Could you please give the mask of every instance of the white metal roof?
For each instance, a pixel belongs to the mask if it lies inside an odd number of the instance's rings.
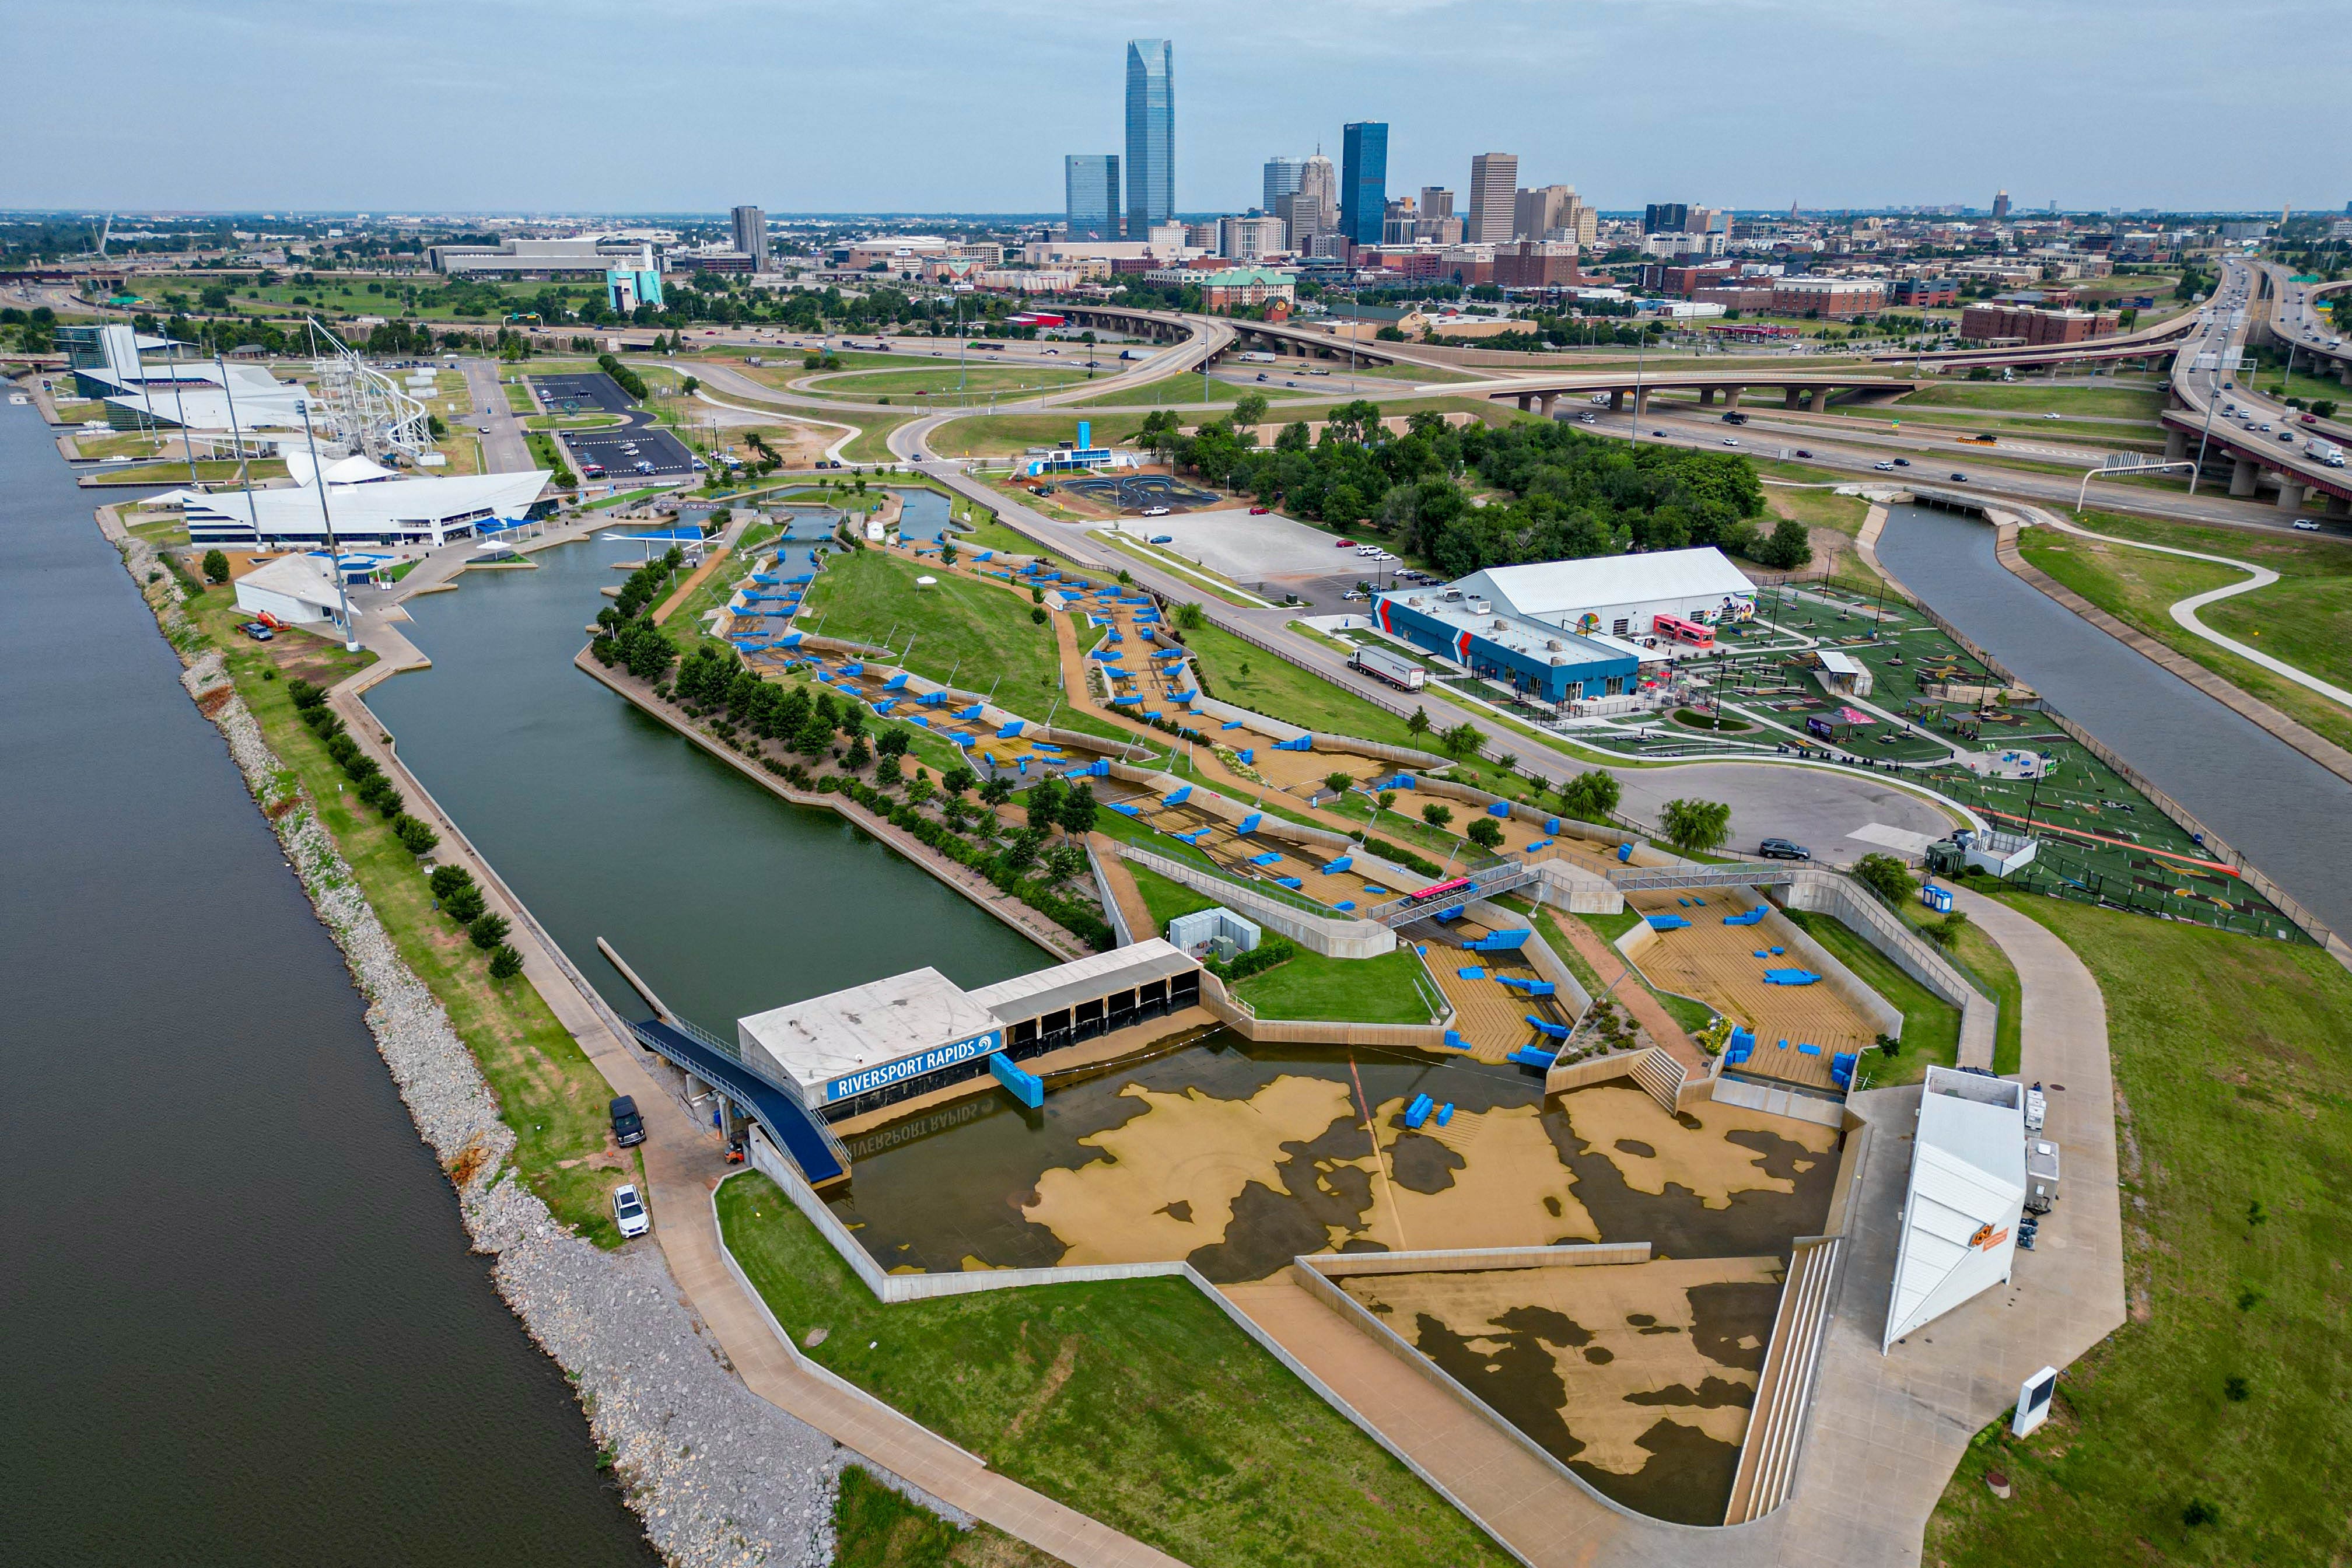
[[[1822,668],[1836,674],[1850,675],[1860,673],[1863,667],[1850,656],[1837,651],[1823,649],[1816,653]]]
[[[803,1086],[816,1085],[995,1029],[997,1018],[936,969],[927,967],[738,1019],[739,1034],[745,1043],[765,1051],[779,1068]]]
[[[1667,599],[1752,594],[1754,585],[1717,549],[1698,548],[1486,568],[1457,583],[1467,597],[1488,597],[1523,616],[1545,619],[1596,606]]]
[[[1930,1067],[1921,1100],[1885,1339],[1887,1345],[2007,1278],[2025,1190],[2022,1087],[2013,1082]]]
[[[499,516],[520,515],[535,500],[550,475],[547,469],[522,472],[327,486],[328,508],[338,533],[377,534],[397,527],[419,531],[478,514]],[[249,526],[262,538],[325,537],[317,487],[217,492],[187,500],[184,510],[191,527]]]
[[[1156,937],[1004,981],[971,993],[971,1000],[1005,1022],[1019,1022],[1198,968],[1196,961],[1166,941]]]

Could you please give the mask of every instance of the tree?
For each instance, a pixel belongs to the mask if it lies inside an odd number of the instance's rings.
[[[855,736],[842,760],[844,767],[853,773],[863,771],[872,761],[872,754],[864,735],[860,733]]]
[[[435,899],[445,902],[460,889],[473,887],[473,878],[465,868],[454,865],[444,865],[436,868],[430,876],[428,883]]]
[[[511,944],[500,944],[493,953],[488,965],[488,973],[493,980],[506,981],[520,973],[523,968],[523,957]]]
[[[1058,823],[1068,795],[1067,786],[1059,778],[1047,774],[1037,781],[1030,789],[1026,805],[1027,819],[1031,827],[1041,830],[1049,829]]]
[[[486,911],[474,919],[467,928],[468,937],[474,946],[486,952],[494,950],[503,942],[510,928],[510,923],[504,916]]]
[[[1352,785],[1354,782],[1352,775],[1343,772],[1335,772],[1326,775],[1324,781],[1325,786],[1335,795],[1344,795]]]
[[[879,757],[876,766],[876,782],[878,787],[887,789],[898,787],[903,778],[903,768],[898,757],[886,754]]]
[[[480,889],[470,884],[457,889],[443,899],[443,910],[457,924],[468,926],[484,913],[485,899]]]
[[[834,735],[834,726],[828,715],[813,708],[807,718],[795,733],[792,744],[794,751],[811,759],[822,756],[830,749]]]
[[[1425,734],[1432,727],[1432,722],[1423,707],[1418,706],[1406,721],[1408,731],[1417,737]]]
[[[976,773],[969,767],[960,763],[943,773],[940,781],[940,786],[950,797],[959,798],[972,788],[978,781]]]
[[[1491,816],[1482,816],[1471,824],[1466,832],[1467,837],[1475,844],[1491,853],[1499,849],[1504,841],[1504,831],[1499,822]]]
[[[1450,825],[1454,815],[1449,807],[1434,803],[1423,805],[1421,815],[1425,822],[1433,828],[1444,830]]]
[[[1771,533],[1754,547],[1753,556],[1759,563],[1775,570],[1789,571],[1801,567],[1811,561],[1812,554],[1805,525],[1795,519],[1783,518],[1775,524]]]
[[[1249,431],[1265,420],[1269,405],[1269,399],[1263,394],[1253,391],[1244,393],[1236,400],[1233,416],[1233,423],[1239,430]],[[1255,443],[1254,435],[1249,437],[1250,444]]]
[[[1045,625],[1050,620],[1048,613],[1043,606],[1033,606],[1029,613],[1029,617],[1033,624]]]
[[[1707,852],[1721,845],[1727,837],[1730,808],[1727,804],[1690,798],[1678,798],[1666,803],[1662,818],[1662,827],[1670,844],[1685,856]]]
[[[1069,881],[1087,871],[1088,865],[1087,852],[1082,846],[1073,842],[1056,846],[1045,858],[1045,868],[1049,880],[1057,885]]]
[[[1582,820],[1606,823],[1622,797],[1622,784],[1615,776],[1602,770],[1588,771],[1562,783],[1559,791],[1563,809],[1570,815]]]
[[[886,757],[902,757],[908,751],[910,743],[905,731],[893,728],[879,731],[876,737],[875,747],[877,754]]]
[[[1483,743],[1483,737],[1474,722],[1466,721],[1444,731],[1440,739],[1440,746],[1447,754],[1459,758],[1478,754]]]
[[[991,807],[1001,805],[1009,800],[1013,791],[1012,784],[1003,778],[991,778],[980,787],[979,799]]]
[[[226,583],[230,574],[230,565],[226,553],[217,547],[207,551],[202,559],[201,568],[205,578],[210,582],[216,584]]]
[[[394,818],[392,824],[393,829],[403,844],[412,854],[421,858],[431,851],[438,842],[438,833],[422,820],[404,815]]]
[[[1853,866],[1853,876],[1890,903],[1900,904],[1909,897],[1915,886],[1903,861],[1888,854],[1874,852],[1864,856]]]
[[[1100,807],[1090,784],[1080,782],[1068,790],[1057,816],[1057,823],[1066,834],[1082,836],[1090,832],[1097,820]]]

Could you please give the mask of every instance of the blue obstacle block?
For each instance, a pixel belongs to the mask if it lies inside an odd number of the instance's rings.
[[[1631,842],[1620,843],[1618,847],[1617,858],[1622,863],[1629,863],[1632,851],[1632,846]]]
[[[908,716],[908,721],[927,729],[930,728],[930,721],[923,716],[919,714],[911,714]]]
[[[1817,1056],[1821,1054],[1821,1047],[1817,1045],[1801,1042],[1796,1048],[1801,1054]]]
[[[1695,897],[1693,900],[1694,904],[1700,907],[1705,907],[1706,900],[1702,897]]]
[[[1758,959],[1764,959],[1769,957],[1768,952],[1761,950],[1757,950],[1751,955]]]
[[[1556,816],[1546,818],[1544,826],[1544,831],[1547,835],[1557,836],[1560,829],[1560,819]]]
[[[1458,1030],[1448,1028],[1444,1033],[1444,1043],[1446,1047],[1464,1051],[1468,1048],[1466,1041]]]
[[[1251,858],[1248,864],[1261,867],[1278,863],[1283,857],[1277,852],[1269,851]]]
[[[863,660],[854,660],[844,665],[842,674],[845,677],[853,677],[862,674],[865,667]]]
[[[1139,818],[1140,813],[1137,807],[1122,803],[1109,803],[1109,809],[1131,818]]]
[[[1276,878],[1276,884],[1293,890],[1300,890],[1303,887],[1303,882],[1301,879],[1295,877]]]
[[[1507,976],[1497,976],[1499,983],[1511,987],[1529,996],[1549,996],[1557,994],[1556,983]]]
[[[1434,1118],[1438,1125],[1444,1126],[1449,1122],[1454,1110],[1454,1102],[1444,1102],[1437,1110]]]
[[[1777,1040],[1776,1045],[1776,1048],[1786,1051],[1789,1047],[1789,1042],[1784,1038]]]
[[[883,688],[887,692],[903,689],[908,684],[908,677],[906,672],[902,671],[886,681]]]
[[[1677,901],[1679,906],[1685,908],[1690,907],[1692,900],[1685,897],[1678,897]]]
[[[1556,1059],[1557,1052],[1545,1049],[1536,1044],[1513,1050],[1507,1058],[1512,1063],[1541,1070],[1548,1070]]]
[[[1009,739],[1017,738],[1022,732],[1025,721],[1018,719],[1010,721],[1001,727],[996,733],[997,739]]]
[[[1785,953],[1785,948],[1779,946],[1770,947],[1770,952],[1777,957]]]
[[[1364,890],[1368,895],[1385,896],[1389,890],[1382,887],[1367,883]]]
[[[1531,929],[1518,929],[1492,931],[1486,936],[1465,944],[1468,950],[1481,952],[1518,951],[1523,948],[1532,934]]]
[[[1791,986],[1804,986],[1818,983],[1822,978],[1819,974],[1799,968],[1767,969],[1764,976],[1765,984]]]
[[[1166,797],[1165,804],[1171,807],[1183,804],[1190,796],[1192,787],[1189,784],[1185,784],[1171,792]]]
[[[1336,874],[1349,869],[1352,863],[1352,855],[1343,855],[1318,868],[1322,874]]]
[[[1237,753],[1240,762],[1245,764],[1254,763],[1255,748],[1243,748]]]
[[[1460,967],[1457,972],[1459,977],[1466,979],[1484,979],[1487,975],[1485,967],[1475,965]]]
[[[1570,1032],[1568,1026],[1549,1022],[1529,1014],[1525,1020],[1546,1037],[1564,1041]]]
[[[1275,742],[1275,749],[1290,752],[1308,752],[1312,750],[1313,735],[1309,733],[1301,735],[1292,740]]]
[[[1654,931],[1663,931],[1689,927],[1691,922],[1683,917],[1676,915],[1661,913],[1646,917],[1646,921]]]
[[[1236,832],[1245,835],[1255,832],[1263,821],[1263,814],[1259,812],[1252,812],[1244,818]]]
[[[1487,814],[1494,816],[1507,818],[1510,816],[1511,807],[1508,802],[1499,800],[1490,804],[1486,808]]]
[[[896,704],[896,699],[883,699],[876,700],[871,704],[875,711],[879,715],[887,716]]]
[[[1014,1097],[1020,1103],[1031,1109],[1042,1109],[1044,1098],[1042,1079],[1014,1065],[1002,1051],[990,1055],[990,1067],[992,1074]]]
[[[1528,847],[1529,853],[1551,847],[1557,840],[1550,838],[1545,838],[1532,843]]]
[[[1429,1095],[1423,1093],[1415,1096],[1405,1111],[1405,1122],[1408,1129],[1419,1129],[1427,1119],[1433,1109],[1433,1102]]]
[[[1224,722],[1221,726],[1221,730],[1229,731],[1242,727],[1244,721],[1235,720]]]
[[[1442,922],[1451,922],[1461,920],[1466,912],[1466,905],[1456,905],[1437,912],[1434,918]]]
[[[1336,903],[1333,907],[1340,912],[1351,912],[1358,907],[1356,901],[1351,900],[1342,900]]]
[[[1759,906],[1745,913],[1722,917],[1722,923],[1727,926],[1753,926],[1759,923],[1766,910],[1765,906]]]
[[[1832,1055],[1831,1064],[1831,1074],[1834,1086],[1843,1089],[1850,1088],[1858,1058],[1854,1053],[1840,1052]]]

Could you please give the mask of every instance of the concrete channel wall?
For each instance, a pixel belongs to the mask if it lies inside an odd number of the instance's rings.
[[[1527,930],[1528,934],[1521,952],[1540,977],[1556,986],[1558,999],[1570,1005],[1570,1022],[1580,1021],[1593,999],[1529,919],[1514,910],[1482,899],[1467,905],[1468,913],[1492,930]]]
[[[1213,898],[1261,925],[1323,956],[1351,959],[1370,958],[1396,950],[1395,932],[1375,922],[1318,916],[1310,911],[1255,892],[1245,885],[1223,879],[1208,871],[1128,843],[1118,844],[1119,857]]]

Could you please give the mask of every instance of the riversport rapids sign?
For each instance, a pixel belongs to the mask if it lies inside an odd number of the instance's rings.
[[[1004,1032],[999,1027],[826,1081],[825,1100],[829,1104],[884,1089],[908,1079],[922,1077],[1003,1050]]]

